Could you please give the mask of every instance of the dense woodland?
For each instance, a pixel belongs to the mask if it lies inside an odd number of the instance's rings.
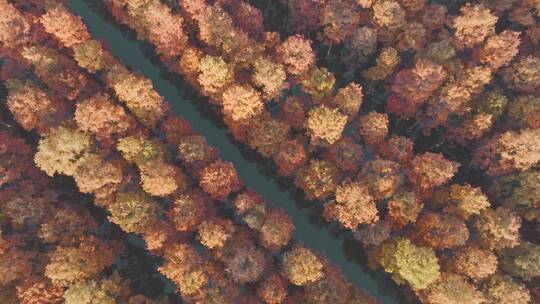
[[[425,0],[101,0],[101,4],[116,23],[153,47],[153,55],[169,72],[178,75],[200,94],[201,99],[239,145],[255,152],[260,162],[272,162],[272,173],[299,189],[320,220],[354,236],[371,272],[384,272],[393,282],[401,303],[451,304],[540,304],[540,35],[540,0],[429,1]],[[0,303],[51,304],[153,303],[248,304],[378,304],[377,296],[350,282],[330,258],[294,238],[295,219],[273,202],[243,184],[234,163],[224,158],[173,106],[176,100],[166,100],[143,73],[130,68],[112,54],[106,42],[94,38],[84,21],[59,0],[0,0]],[[157,293],[145,288],[153,279],[174,287],[174,293]]]

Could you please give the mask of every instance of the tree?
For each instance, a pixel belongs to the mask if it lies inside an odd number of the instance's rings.
[[[63,54],[58,50],[42,45],[34,45],[23,48],[20,55],[29,62],[33,66],[35,74],[44,82],[51,91],[59,96],[72,101],[78,98],[84,92],[89,89],[92,82],[87,75],[80,73],[79,68],[73,60]]]
[[[30,131],[35,130],[40,134],[46,133],[49,129],[58,125],[62,120],[66,118],[67,110],[64,104],[49,96],[34,83],[28,80],[10,79],[5,83],[8,90],[7,103],[9,111],[13,114],[14,118],[25,130]]]
[[[351,82],[346,86],[338,90],[338,91],[334,98],[329,102],[331,106],[339,109],[340,111],[348,116],[348,122],[353,121],[357,116],[360,108],[362,104],[363,98],[362,86],[359,85],[353,82]]]
[[[176,145],[180,144],[180,141],[184,138],[193,135],[194,131],[192,125],[185,119],[181,117],[171,114],[161,123],[160,129],[165,135],[165,139],[168,144]]]
[[[110,221],[118,225],[123,230],[128,233],[145,233],[151,226],[155,224],[158,218],[159,206],[157,202],[143,192],[139,191],[137,192],[124,192],[118,193],[115,199],[108,208],[111,214],[109,218]]]
[[[73,176],[82,162],[86,160],[90,155],[93,144],[91,138],[87,135],[78,130],[63,126],[59,126],[52,129],[47,133],[43,135],[38,144],[38,150],[34,158],[36,165],[51,177],[57,173]]]
[[[54,304],[59,304],[64,303],[64,288],[60,286],[53,285],[51,281],[45,277],[41,276],[29,276],[21,284],[16,285],[17,292],[17,296],[21,304],[41,303]]]
[[[233,236],[236,227],[232,221],[224,219],[213,216],[205,220],[199,225],[198,230],[198,237],[201,243],[206,247],[210,249],[221,249]]]
[[[97,229],[97,224],[91,216],[86,210],[71,209],[65,208],[56,208],[54,214],[40,225],[38,234],[45,244],[58,244],[64,246],[73,246],[78,244]]]
[[[228,116],[233,122],[244,123],[253,119],[263,112],[264,106],[259,93],[250,86],[232,85],[227,88],[223,93],[222,102],[223,107],[222,112],[224,116]]]
[[[503,79],[510,89],[523,93],[535,93],[540,85],[540,58],[532,56],[523,56],[515,60],[514,63],[503,71]]]
[[[190,168],[198,169],[202,168],[207,165],[213,161],[218,157],[218,153],[217,149],[209,145],[204,137],[200,135],[191,135],[179,139],[178,146],[178,156],[185,165]]]
[[[503,206],[508,209],[513,210],[521,214],[524,218],[528,219],[535,218],[534,214],[534,210],[540,207],[540,170],[534,169],[529,170],[497,178],[493,180],[494,182],[489,192],[502,201]]]
[[[127,162],[135,164],[139,167],[143,166],[147,163],[157,160],[163,160],[164,156],[164,148],[159,141],[142,136],[136,135],[132,135],[119,139],[117,143],[116,148]]]
[[[388,133],[388,129],[389,119],[386,113],[371,112],[361,117],[358,122],[358,133],[359,135],[367,145],[374,145],[384,140]]]
[[[499,176],[518,171],[523,171],[529,169],[540,161],[540,129],[524,129],[517,131],[508,131],[504,133],[497,133],[485,144],[476,150],[473,157],[473,164],[485,170],[489,176]]]
[[[463,184],[453,184],[446,188],[437,189],[434,196],[436,201],[444,205],[444,209],[443,212],[454,215],[466,220],[471,216],[479,213],[486,208],[490,207],[490,203],[486,195],[482,192],[481,188],[476,188],[467,183]]]
[[[46,32],[50,34],[60,41],[61,44],[68,48],[71,48],[76,45],[84,42],[90,39],[91,35],[80,17],[74,15],[68,11],[63,6],[59,6],[48,11],[39,18],[40,23],[42,24]]]
[[[267,214],[259,232],[259,238],[262,246],[271,251],[276,251],[287,245],[292,238],[292,235],[295,228],[292,218],[280,208],[274,208]]]
[[[0,278],[0,287],[5,288],[9,284],[18,280],[23,279],[32,273],[35,256],[35,252],[20,249],[20,240],[18,240],[14,237],[8,237],[0,236],[0,269],[3,274]]]
[[[313,159],[296,173],[295,185],[303,190],[308,200],[323,199],[332,193],[337,186],[338,180],[338,170],[332,163],[322,160]]]
[[[252,80],[255,86],[261,90],[265,99],[272,100],[276,99],[281,96],[281,91],[287,87],[285,67],[281,64],[275,62],[268,58],[262,57],[256,59],[253,67],[254,71],[252,76]]]
[[[491,35],[495,32],[495,25],[498,18],[491,13],[491,11],[482,4],[473,6],[469,4],[461,7],[460,10],[461,14],[453,18],[453,27],[456,31],[454,35],[456,40],[457,46],[461,48],[468,48],[473,47],[483,42],[485,38]]]
[[[196,296],[205,291],[204,286],[208,284],[210,280],[209,275],[207,271],[207,267],[203,267],[204,260],[193,246],[189,244],[179,243],[172,243],[165,248],[164,259],[165,263],[157,270],[177,284],[178,290],[182,296],[191,299]]]
[[[532,128],[530,129],[540,128],[540,98],[532,95],[524,95],[516,97],[509,105],[508,108],[508,117],[511,124],[515,124],[519,128]]]
[[[200,73],[197,79],[198,83],[202,88],[202,93],[207,96],[216,97],[228,86],[234,82],[233,75],[234,77],[233,67],[226,63],[222,57],[218,57],[207,55],[201,59],[199,63],[198,69]]]
[[[402,228],[407,225],[415,222],[420,212],[422,211],[423,205],[417,197],[414,192],[405,192],[401,193],[398,193],[391,197],[388,202],[388,213],[386,218],[391,225],[397,229]]]
[[[477,282],[481,281],[497,271],[498,261],[497,256],[492,252],[482,248],[476,244],[470,244],[458,249],[455,253],[450,263],[450,268],[458,273],[468,277]]]
[[[289,134],[289,125],[279,120],[268,117],[262,117],[254,121],[251,125],[251,129],[247,137],[248,143],[251,148],[257,151],[266,157],[270,157],[279,153],[280,143],[286,140]]]
[[[57,246],[50,254],[50,262],[45,268],[45,275],[56,285],[68,286],[76,282],[95,277],[114,262],[114,254],[106,243],[94,237],[89,237],[84,240],[76,247]]]
[[[251,189],[247,189],[238,195],[236,197],[233,201],[233,206],[235,210],[236,214],[238,214],[247,225],[250,228],[257,231],[260,231],[270,211],[271,207],[264,199],[260,194]]]
[[[236,25],[242,30],[256,37],[259,37],[264,34],[263,13],[256,7],[246,2],[241,2],[229,1],[229,3],[223,3],[226,7],[228,12]]]
[[[25,19],[11,3],[6,0],[0,0],[0,41],[4,47],[15,49],[23,45],[29,39],[30,27],[29,23]]]
[[[234,200],[233,205],[236,212],[249,227],[260,234],[258,235],[261,245],[269,250],[274,251],[278,250],[287,245],[291,238],[295,228],[291,217],[280,208],[275,208],[268,204],[261,195],[250,189],[249,189],[238,195]]]
[[[124,109],[124,108],[113,103],[112,99],[107,94],[97,93],[91,97],[77,104],[74,120],[82,131],[91,133],[99,141],[105,144],[110,145],[114,144],[117,139],[125,136],[136,127],[136,121]]]
[[[85,69],[92,73],[96,73],[105,69],[107,61],[110,60],[110,56],[103,48],[100,42],[94,39],[90,39],[74,46],[73,47],[74,58],[80,67]]]
[[[491,209],[491,208],[483,210],[475,222],[475,227],[478,231],[480,243],[485,247],[491,249],[498,249],[517,246],[520,237],[519,230],[521,227],[521,218],[509,210],[502,207],[495,209]]]
[[[248,233],[241,232],[234,235],[231,239],[220,251],[220,260],[225,264],[225,270],[232,278],[235,282],[241,285],[258,281],[263,272],[266,268],[267,264],[265,252],[255,245],[255,243]]]
[[[396,49],[391,47],[383,48],[377,57],[375,66],[369,68],[362,73],[363,76],[372,81],[377,81],[382,80],[390,76],[393,72],[395,68],[400,62],[400,58],[398,53]],[[382,1],[378,3],[383,3]]]
[[[239,190],[242,186],[243,183],[237,174],[236,170],[231,162],[227,162],[219,159],[202,169],[199,179],[199,184],[203,190],[213,198],[219,200],[225,199],[229,194]]]
[[[354,174],[358,170],[361,161],[363,157],[362,147],[358,144],[350,137],[344,136],[327,149],[324,155],[325,159],[332,162],[336,164],[340,171],[350,174]]]
[[[414,68],[410,69],[403,69],[395,75],[391,90],[395,95],[388,100],[387,107],[388,111],[400,116],[413,116],[435,91],[440,87],[447,77],[446,69],[441,65],[428,59],[421,58],[416,61]]]
[[[447,17],[448,10],[446,6],[442,4],[432,3],[434,4],[429,4],[425,5],[423,9],[420,13],[420,18],[422,22],[426,27],[427,29],[431,30],[435,30],[439,29],[445,25],[447,21],[448,15]]]
[[[372,5],[373,15],[373,20],[376,25],[382,28],[387,28],[393,30],[401,28],[406,23],[405,17],[406,13],[405,12],[398,2],[391,0],[386,0],[382,1],[378,1]]]
[[[430,212],[425,213],[420,215],[415,225],[415,230],[413,234],[413,239],[417,242],[423,245],[429,246],[436,249],[443,249],[458,246],[462,246],[469,239],[469,231],[464,221],[456,217],[449,215]]]
[[[324,33],[326,38],[335,43],[340,43],[346,40],[351,34],[355,28],[357,28],[360,21],[360,15],[357,11],[357,6],[353,1],[345,0],[340,0],[327,3],[323,6],[323,10],[321,18],[322,24],[324,28]]]
[[[469,283],[462,277],[458,275],[450,273],[443,273],[439,281],[432,285],[426,292],[425,301],[424,303],[435,304],[459,304],[464,303],[479,304],[484,303],[484,299],[482,293],[477,290],[475,286]]]
[[[129,281],[123,280],[116,271],[114,274],[107,278],[95,279],[77,282],[69,287],[64,294],[65,304],[114,304],[120,302],[126,302],[130,292],[129,287]]]
[[[168,164],[163,161],[158,159],[144,163],[143,165],[139,166],[141,182],[143,190],[153,196],[166,196],[175,193],[182,193],[188,186],[188,178],[184,173],[181,168],[175,165]]]
[[[420,51],[424,46],[428,40],[428,32],[422,23],[418,22],[407,22],[404,26],[402,31],[398,34],[397,38],[398,40],[396,46],[398,50],[403,51]]]
[[[194,190],[181,194],[174,200],[172,208],[168,210],[167,216],[170,221],[178,231],[195,231],[198,225],[204,220],[206,215],[211,211],[208,205],[208,197],[200,190]]]
[[[261,281],[257,290],[257,295],[267,304],[280,304],[284,303],[287,297],[288,293],[288,282],[282,276],[277,273],[272,273],[262,280]]]
[[[163,97],[155,90],[151,81],[143,76],[133,73],[128,72],[118,76],[113,80],[112,87],[118,99],[126,105],[129,110],[145,125],[150,127],[155,125],[158,121],[162,119],[165,114],[165,105]]]
[[[335,303],[336,304],[346,304],[350,303],[348,298],[349,296],[351,285],[348,281],[344,279],[339,270],[331,265],[325,265],[325,269],[324,277],[320,280],[316,282],[306,284],[304,293],[306,299],[306,303],[313,304]]]
[[[283,254],[282,271],[284,276],[293,284],[299,286],[303,286],[309,283],[317,282],[319,280],[324,277],[323,269],[323,265],[319,257],[318,257],[309,249],[301,245],[297,245]]]
[[[307,159],[307,154],[305,150],[304,145],[296,139],[289,139],[281,142],[279,146],[278,152],[273,157],[275,163],[277,167],[277,173],[282,176],[289,176],[293,175],[296,171],[304,165]]]
[[[446,132],[446,137],[459,145],[464,146],[473,141],[481,138],[491,129],[495,121],[491,114],[483,113],[472,115],[473,116],[468,115],[465,117],[460,125],[448,128]]]
[[[399,163],[403,165],[408,164],[412,160],[414,156],[413,151],[414,143],[408,138],[401,136],[396,135],[392,135],[389,139],[380,143],[376,150],[377,154],[384,159],[394,161]]]
[[[528,289],[521,284],[516,282],[511,276],[497,274],[488,278],[482,285],[482,290],[486,296],[486,303],[491,304],[526,304],[531,303],[531,297]]]
[[[390,238],[391,228],[392,228],[387,221],[379,221],[372,225],[366,226],[356,230],[353,235],[355,239],[362,243],[367,252],[368,259],[374,258],[371,256],[369,256],[369,250],[379,250],[381,244],[385,241]],[[368,264],[370,263],[368,260]],[[377,249],[374,248],[377,247]]]
[[[331,145],[341,138],[344,129],[347,122],[347,116],[343,115],[336,109],[327,108],[325,105],[313,108],[309,111],[305,126],[307,133],[310,136],[312,144]]]
[[[335,75],[324,68],[314,68],[307,72],[301,82],[302,90],[313,98],[315,102],[320,102],[324,98],[332,94],[333,92],[335,81]]]
[[[338,220],[342,226],[353,231],[361,224],[374,224],[379,220],[378,211],[376,207],[374,199],[368,192],[368,188],[358,182],[353,182],[346,180],[335,189],[335,201],[329,202],[324,206],[324,212],[323,216],[328,220]]]
[[[502,251],[502,255],[501,266],[504,271],[511,275],[522,279],[526,281],[531,281],[532,279],[540,276],[540,245],[524,241],[520,241],[515,247],[507,248]]]
[[[287,38],[277,49],[277,56],[279,61],[285,66],[288,73],[295,77],[299,77],[307,73],[315,63],[315,53],[311,45],[311,41],[300,35],[295,35]]]
[[[359,57],[357,60],[361,62],[366,60],[368,56],[376,52],[377,46],[377,39],[378,41],[377,31],[373,27],[369,26],[359,26],[351,35],[346,42],[346,47],[352,51],[355,55]]]
[[[26,143],[24,139],[15,137],[10,133],[6,131],[0,131],[0,188],[7,184],[14,182],[23,176],[28,169],[30,163],[29,159],[31,156],[31,147]]]
[[[280,104],[280,111],[279,116],[282,120],[288,124],[294,129],[300,129],[303,125],[306,118],[307,106],[307,102],[306,98],[299,97],[295,96],[288,96],[285,101]]]
[[[440,268],[437,256],[436,256],[432,248],[416,246],[409,239],[401,237],[396,237],[391,239],[382,245],[381,260],[381,264],[385,271],[391,273],[394,280],[399,284],[408,283],[414,289],[424,289],[437,280],[440,276]]]
[[[458,163],[445,159],[443,155],[429,152],[426,152],[421,154],[417,154],[412,161],[408,170],[409,177],[417,189],[421,192],[427,191],[435,187],[443,185],[451,179],[457,171],[460,165]]]
[[[515,31],[505,30],[499,34],[489,37],[483,46],[478,50],[480,62],[489,65],[492,70],[496,70],[508,64],[518,53],[518,49],[520,45],[520,33]]]
[[[181,55],[187,42],[188,37],[183,28],[183,18],[177,14],[173,14],[168,6],[157,1],[150,1],[149,6],[144,10],[143,19],[146,24],[145,28],[148,29],[148,39],[152,44],[156,46],[156,52],[161,55],[165,56],[169,58],[176,56]]]
[[[382,200],[389,197],[405,182],[404,175],[401,170],[401,166],[396,162],[379,159],[377,159],[366,162],[361,171],[357,177],[358,181],[366,186],[373,197],[377,200]]]

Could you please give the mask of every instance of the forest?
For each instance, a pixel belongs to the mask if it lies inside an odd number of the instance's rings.
[[[540,304],[540,0],[0,0],[0,304],[259,304]]]

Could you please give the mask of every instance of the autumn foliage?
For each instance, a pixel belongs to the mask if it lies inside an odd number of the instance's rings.
[[[152,61],[165,71],[158,76],[125,65],[113,42],[94,39],[95,32],[62,1],[0,0],[0,95],[5,97],[0,109],[0,303],[175,303],[179,296],[188,303],[251,304],[337,304],[370,303],[372,298],[348,281],[353,267],[343,274],[331,263],[334,247],[318,252],[310,247],[317,234],[304,246],[305,227],[294,227],[307,215],[316,232],[329,225],[333,237],[347,240],[343,246],[350,260],[387,274],[404,292],[403,303],[450,304],[530,304],[540,302],[540,225],[540,18],[538,1],[311,0],[275,1],[218,0],[214,1],[105,0],[99,3],[117,21],[150,45],[143,54],[156,53]],[[220,138],[181,105],[192,100],[166,100],[161,82],[164,74],[196,103],[197,114],[231,134]],[[167,281],[167,296],[139,288],[139,254],[150,264],[152,280]],[[242,147],[240,156],[259,165],[253,181],[229,144],[230,139]],[[273,174],[279,188],[260,186],[258,178]],[[268,189],[279,189],[277,202],[267,201]],[[297,206],[309,208],[309,213],[295,212]],[[281,201],[289,196],[300,203]]]

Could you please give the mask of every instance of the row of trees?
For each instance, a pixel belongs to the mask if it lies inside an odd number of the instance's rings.
[[[289,301],[320,303],[321,299],[332,298],[335,303],[363,302],[370,299],[345,280],[328,261],[300,244],[289,245],[294,226],[291,219],[281,209],[273,207],[251,190],[241,191],[242,183],[232,163],[219,159],[216,149],[210,146],[202,136],[195,134],[188,122],[170,113],[170,107],[154,89],[151,82],[143,76],[131,72],[111,55],[98,41],[94,40],[80,19],[60,5],[14,6],[4,1],[1,19],[7,24],[23,24],[20,30],[2,34],[2,53],[7,62],[3,67],[2,75],[8,86],[8,107],[14,118],[24,129],[41,135],[34,158],[35,164],[49,176],[62,175],[71,176],[81,192],[95,195],[94,203],[110,212],[109,219],[127,233],[138,233],[145,241],[149,251],[163,258],[165,264],[158,270],[177,285],[179,293],[191,303],[282,303]],[[218,215],[221,202],[235,194],[233,206],[244,225]],[[57,69],[68,75],[63,84],[47,80]],[[82,278],[76,277],[56,286],[69,286],[79,284]],[[257,283],[254,292],[241,292],[241,286]],[[190,241],[194,237],[204,249],[201,253]],[[276,261],[268,251],[284,251]],[[78,87],[77,96],[71,90],[63,90],[62,86]],[[59,259],[58,267],[70,268],[69,263]],[[21,44],[9,43],[14,36],[21,37]],[[75,80],[86,79],[86,87],[79,87]],[[303,286],[289,295],[291,285]],[[36,100],[45,106],[35,108],[32,103]],[[33,72],[42,84],[29,77]]]
[[[354,53],[355,63],[365,68],[360,77],[372,87],[385,87],[390,93],[385,103],[386,112],[363,112],[360,108],[365,93],[360,86],[352,83],[336,91],[334,74],[317,65],[313,42],[301,34],[293,34],[282,41],[276,32],[261,32],[263,12],[243,1],[219,1],[211,5],[203,1],[181,1],[178,7],[185,22],[183,28],[173,24],[169,29],[190,35],[181,53],[174,57],[160,56],[164,63],[173,71],[180,73],[222,111],[224,121],[235,138],[275,161],[278,174],[292,176],[309,200],[326,200],[324,217],[354,231],[370,256],[370,265],[390,272],[397,283],[409,285],[421,301],[428,303],[517,303],[530,303],[532,295],[525,286],[534,287],[539,274],[536,265],[540,246],[523,239],[519,232],[524,220],[529,225],[538,225],[537,186],[533,186],[540,159],[538,117],[539,54],[535,53],[537,20],[532,0],[506,5],[499,3],[468,4],[457,8],[417,1],[299,1],[288,4],[294,31],[319,30],[324,41],[340,44]],[[150,40],[147,33],[158,24],[140,21],[152,4],[138,5],[133,1],[106,1],[117,20],[132,27],[142,39]],[[405,137],[399,128],[404,120],[414,121],[425,134],[436,134],[447,151],[459,151],[459,157],[414,149],[416,139]],[[483,182],[454,177],[460,172],[484,171]],[[298,85],[302,93],[276,99],[283,90]],[[264,106],[276,102],[280,111],[273,115]],[[354,130],[352,138],[343,134],[349,123]],[[413,59],[401,63],[406,52],[414,52]],[[518,256],[519,263],[509,262]]]
[[[37,168],[32,161],[33,149],[26,140],[15,135],[21,131],[11,125],[0,132],[0,169],[2,176],[0,195],[0,267],[2,274],[0,281],[0,302],[5,303],[72,303],[149,303],[150,300],[130,290],[130,280],[121,276],[117,272],[112,270],[116,257],[125,256],[124,241],[111,235],[111,239],[102,239],[98,230],[98,222],[90,213],[88,203],[77,191],[55,181]],[[9,123],[4,117],[0,117],[0,122],[6,127]]]

